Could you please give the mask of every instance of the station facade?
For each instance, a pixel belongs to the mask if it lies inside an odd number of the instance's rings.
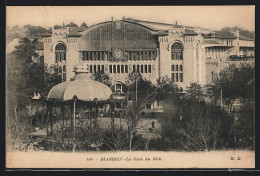
[[[173,80],[176,84],[184,89],[192,82],[196,82],[202,85],[211,83],[222,68],[234,63],[249,62],[254,63],[254,39],[240,35],[238,31],[214,31],[197,27],[184,26],[176,24],[169,24],[145,21],[128,18],[120,20],[103,22],[98,24],[93,25],[88,28],[72,27],[65,27],[53,28],[51,34],[43,34],[44,52],[44,57],[45,63],[49,65],[56,64],[59,66],[59,73],[62,77],[62,81],[68,81],[75,76],[73,69],[80,61],[84,61],[88,64],[89,70],[89,77],[94,73],[100,71],[107,73],[112,79],[112,83],[117,90],[121,90],[127,76],[131,72],[137,72],[141,73],[143,77],[155,83],[158,78],[167,76]]]

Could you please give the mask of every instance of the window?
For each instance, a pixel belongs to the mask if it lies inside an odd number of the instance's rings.
[[[182,60],[183,58],[183,49],[182,44],[178,43],[180,42],[176,42],[172,44],[171,49],[171,59],[174,60]]]
[[[145,73],[149,72],[148,71],[147,65],[145,65]]]
[[[143,60],[147,60],[147,52],[144,52],[143,55]]]
[[[62,51],[66,50],[66,48],[64,44],[62,43],[60,43],[56,45],[55,50]]]
[[[174,77],[174,73],[171,74],[172,77],[171,77],[174,82],[175,82],[174,79],[175,81]]]
[[[149,57],[148,55],[150,61],[151,60],[152,60],[153,55],[152,52],[150,52],[148,53]]]
[[[56,45],[55,49],[55,53],[56,63],[63,62],[61,61],[66,61],[66,46],[62,43],[60,43]]]
[[[211,75],[211,80],[213,83],[214,79],[214,72],[212,70]]]
[[[180,73],[180,82],[183,82],[183,73]]]
[[[122,85],[120,84],[116,84],[116,90],[121,90],[122,89]]]
[[[184,66],[180,65],[179,71],[183,71],[183,67]]]
[[[92,54],[92,60],[96,60],[95,56],[95,52],[91,52]]]
[[[109,65],[109,73],[112,73],[112,65]]]
[[[139,65],[137,65],[137,73],[139,73],[140,72],[139,67]]]
[[[133,52],[132,55],[132,61],[133,59],[135,62],[137,57],[135,52]]]
[[[141,73],[143,73],[143,65],[141,65]]]
[[[116,84],[111,87],[113,88],[111,88],[113,92],[121,94],[121,93],[125,93],[125,85],[123,83],[119,82],[117,83]]]
[[[103,52],[98,53],[100,54],[100,60],[104,60],[103,53]]]
[[[113,73],[116,73],[116,65],[113,65]]]
[[[91,52],[88,52],[88,59],[92,61],[92,56]]]
[[[102,70],[101,68],[103,74],[104,72],[104,65],[102,65]]]
[[[172,71],[175,71],[174,65],[172,65],[171,68]]]
[[[59,78],[59,82],[63,82],[66,81],[66,64],[65,66],[66,58],[66,46],[62,43],[58,43],[55,48],[55,56],[56,62],[59,66],[58,71]]]
[[[117,65],[117,73],[120,73],[120,65]]]
[[[151,65],[149,65],[148,68],[148,72],[151,73]]]
[[[96,73],[96,65],[94,65],[94,73]]]
[[[125,73],[128,73],[128,65],[125,65]]]
[[[173,65],[171,66],[172,78],[173,82],[183,82],[183,66],[181,65]]]
[[[90,65],[90,73],[93,73],[92,65]]]
[[[136,71],[136,68],[134,64],[133,66],[133,73],[137,72]]]
[[[108,59],[108,55],[105,51],[103,57],[105,58],[103,60],[107,61]]]
[[[139,60],[143,60],[143,53],[141,52],[139,52]]]
[[[124,65],[121,65],[121,73],[124,73]]]
[[[101,71],[100,66],[99,64],[98,66],[98,72],[100,72]]]
[[[107,60],[110,60],[111,56],[111,53],[109,51],[107,54]]]

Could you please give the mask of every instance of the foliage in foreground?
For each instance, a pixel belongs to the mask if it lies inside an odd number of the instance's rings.
[[[178,150],[197,151],[220,150],[229,148],[234,149],[242,148],[245,149],[253,149],[254,141],[254,117],[254,112],[253,105],[245,105],[241,114],[231,114],[222,109],[218,106],[207,104],[205,103],[202,91],[200,86],[192,83],[184,97],[169,96],[168,106],[165,110],[165,117],[161,119],[163,134],[164,148],[172,150]]]

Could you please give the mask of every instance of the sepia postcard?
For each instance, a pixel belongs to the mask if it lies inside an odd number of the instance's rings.
[[[67,169],[77,168],[92,169],[192,169],[196,168],[235,169],[255,168],[255,6],[250,6],[7,6],[6,51],[6,168],[29,168],[46,169],[50,168]]]

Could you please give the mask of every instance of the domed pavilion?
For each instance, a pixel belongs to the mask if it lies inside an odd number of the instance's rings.
[[[49,92],[47,99],[47,109],[51,125],[51,131],[53,130],[52,115],[52,108],[55,106],[61,107],[63,124],[62,131],[64,127],[64,105],[69,105],[71,112],[71,127],[74,131],[76,123],[76,110],[79,105],[89,108],[96,108],[96,113],[95,118],[99,117],[98,116],[98,107],[102,107],[107,104],[113,105],[110,98],[112,94],[112,92],[110,88],[104,84],[94,80],[89,79],[87,75],[88,71],[88,66],[86,62],[80,61],[78,65],[74,68],[75,76],[71,81],[61,83],[53,87]],[[112,116],[112,111],[110,111],[110,112]],[[91,121],[92,123],[92,116]],[[91,127],[91,122],[90,125]]]

